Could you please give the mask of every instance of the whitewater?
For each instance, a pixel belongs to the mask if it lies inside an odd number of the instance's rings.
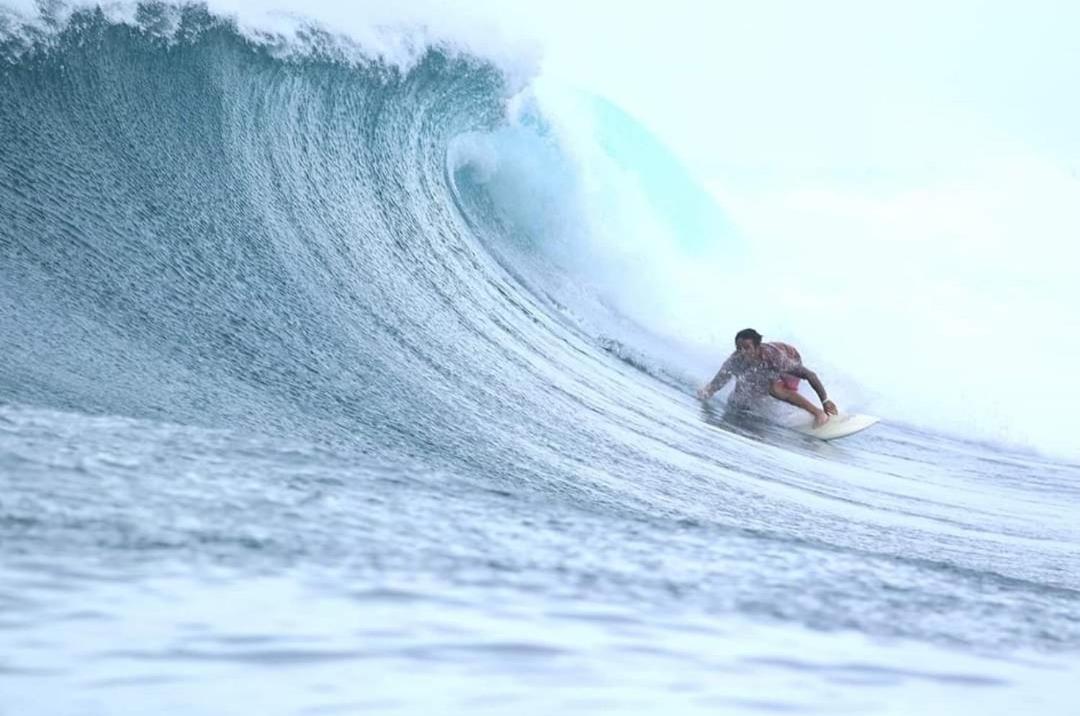
[[[708,188],[651,129],[609,98],[542,75],[536,47],[502,38],[465,12],[450,26],[424,23],[435,6],[419,4],[358,27],[327,11],[245,14],[225,4],[71,7],[0,5],[0,714],[576,713],[1074,713],[1080,653],[1080,463],[1055,390],[1077,338],[1062,330],[1058,354],[1021,384],[993,385],[1000,372],[977,360],[944,376],[928,373],[919,298],[875,300],[844,314],[843,288],[869,296],[891,278],[831,270],[821,294],[796,281],[774,296],[761,293],[778,265],[816,252],[766,240],[779,230],[759,207],[730,187]],[[693,395],[731,350],[731,335],[747,325],[798,344],[841,406],[882,415],[875,429],[836,443],[815,442],[783,427],[790,413],[738,421]],[[929,304],[941,301],[938,264],[919,258]],[[1030,320],[1062,325],[1072,294]],[[971,345],[997,308],[972,312]],[[1012,306],[1043,305],[1043,294],[1015,294]],[[893,246],[883,254],[897,272],[908,252]],[[1047,258],[1044,288],[1063,277]]]

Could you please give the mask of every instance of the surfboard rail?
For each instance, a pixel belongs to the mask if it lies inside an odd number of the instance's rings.
[[[794,426],[796,431],[815,438],[827,441],[846,437],[862,431],[874,425],[880,421],[878,417],[854,413],[832,416],[828,422],[821,426],[815,428],[811,422]]]

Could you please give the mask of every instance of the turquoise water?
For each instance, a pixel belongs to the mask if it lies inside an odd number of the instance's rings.
[[[1070,713],[1080,639],[1080,467],[1070,462],[885,423],[857,437],[823,445],[766,423],[738,426],[691,397],[698,377],[571,270],[573,247],[551,248],[507,207],[507,168],[562,167],[551,202],[573,189],[574,163],[540,122],[512,122],[506,103],[513,91],[499,69],[476,58],[433,49],[412,69],[345,62],[328,52],[285,57],[195,7],[166,39],[145,25],[118,25],[92,13],[78,15],[45,46],[8,36],[0,69],[0,592],[0,711],[18,713],[263,713],[655,711],[754,713],[778,710],[871,713]],[[632,130],[598,110],[627,133],[602,132],[602,150],[631,175],[641,161],[672,180],[643,190],[670,219],[669,191],[738,249],[742,239],[705,196],[678,190],[680,170]],[[485,167],[483,152],[513,150],[517,162]]]

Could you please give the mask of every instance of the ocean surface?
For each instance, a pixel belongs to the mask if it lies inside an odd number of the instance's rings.
[[[1080,714],[1080,467],[1076,461],[889,421],[843,442],[816,442],[768,421],[733,421],[692,395],[704,376],[679,363],[677,351],[603,297],[611,276],[591,282],[566,269],[572,246],[554,244],[559,193],[536,190],[533,203],[508,201],[516,176],[542,164],[547,178],[574,169],[543,111],[511,102],[522,88],[493,62],[433,46],[406,66],[350,58],[340,43],[311,30],[302,48],[246,32],[203,8],[148,5],[123,22],[91,9],[50,25],[0,11],[0,714],[660,713]],[[724,231],[725,223],[671,163],[663,180],[638,186],[672,214]],[[625,168],[655,149],[614,106],[586,101],[609,134],[602,148]]]

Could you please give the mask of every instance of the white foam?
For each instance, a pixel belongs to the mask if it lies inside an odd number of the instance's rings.
[[[494,63],[504,71],[511,83],[522,84],[536,74],[540,55],[539,38],[527,24],[514,21],[515,14],[499,10],[496,3],[486,1],[452,6],[438,0],[411,0],[389,3],[372,0],[355,0],[347,4],[325,0],[210,0],[205,3],[170,3],[161,9],[168,14],[185,5],[205,6],[213,15],[235,21],[241,32],[256,41],[273,41],[301,53],[310,43],[309,35],[312,28],[326,34],[321,41],[336,41],[335,51],[343,57],[360,61],[375,59],[406,70],[414,65],[430,47],[438,47],[483,58]],[[75,10],[98,7],[113,22],[136,23],[136,2],[91,2],[83,0],[47,8],[47,19],[32,0],[16,0],[6,5],[24,21],[45,28],[62,26]]]

